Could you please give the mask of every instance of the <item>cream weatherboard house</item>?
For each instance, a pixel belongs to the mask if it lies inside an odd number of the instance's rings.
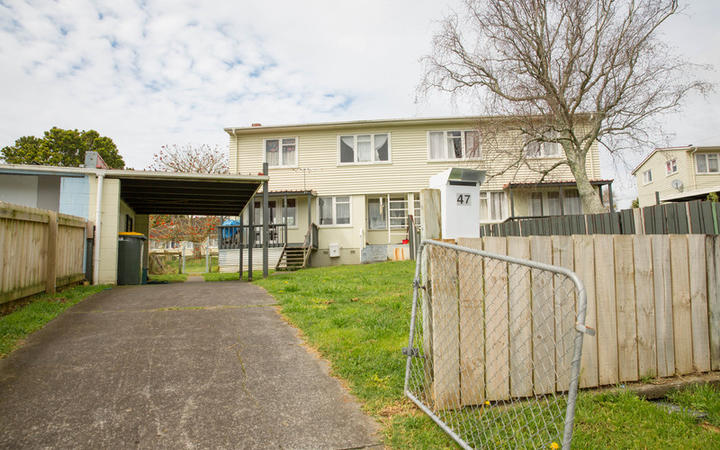
[[[278,126],[263,126],[256,124],[250,127],[228,128],[231,173],[257,174],[262,171],[264,161],[269,164],[270,224],[287,224],[286,243],[299,246],[312,226],[317,224],[318,248],[312,255],[311,265],[351,264],[380,259],[401,259],[407,257],[406,245],[408,214],[422,224],[419,190],[429,187],[430,177],[446,169],[458,167],[485,170],[488,176],[482,186],[479,204],[481,223],[501,222],[510,217],[573,214],[581,213],[581,204],[570,170],[564,165],[550,172],[541,184],[537,169],[550,166],[560,160],[561,148],[556,144],[526,144],[521,135],[508,129],[498,131],[495,118],[491,133],[489,127],[490,118],[475,117],[359,121]],[[589,177],[598,190],[610,181],[601,180],[597,145],[593,146],[587,165]],[[254,222],[261,223],[260,200],[256,196]],[[518,155],[527,156],[527,164],[512,165]],[[270,255],[271,265],[279,256],[280,249]]]
[[[637,181],[639,206],[644,207],[656,204],[658,202],[685,201],[706,198],[710,192],[720,192],[720,146],[687,146],[683,147],[658,148],[652,151],[632,172]]]

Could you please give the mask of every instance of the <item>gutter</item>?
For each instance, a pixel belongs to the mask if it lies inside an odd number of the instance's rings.
[[[101,226],[101,211],[103,187],[103,183],[105,175],[105,171],[97,171],[96,211],[94,240],[93,259],[93,284],[98,285],[99,283],[100,246]]]

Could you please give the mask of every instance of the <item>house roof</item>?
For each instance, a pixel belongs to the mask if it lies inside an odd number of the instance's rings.
[[[138,214],[180,214],[203,215],[236,215],[241,212],[249,200],[269,177],[260,175],[208,174],[143,171],[111,169],[107,170],[79,167],[65,167],[26,165],[0,165],[0,173],[20,175],[54,175],[66,177],[96,176],[103,175],[106,179],[120,179],[120,197]]]
[[[462,122],[473,122],[497,120],[510,121],[516,119],[516,117],[506,115],[502,116],[465,116],[443,117],[411,118],[401,118],[379,119],[347,121],[287,124],[264,126],[236,127],[229,127],[224,129],[229,135],[252,134],[265,134],[269,132],[279,132],[293,130],[321,130],[354,127],[366,127],[389,126],[409,124],[422,125],[441,125]]]
[[[655,154],[659,152],[674,152],[689,151],[693,152],[700,151],[716,151],[720,150],[720,146],[695,146],[689,145],[687,146],[671,147],[657,148],[653,149],[649,154],[645,156],[641,162],[631,171],[631,174],[635,175],[638,170],[642,168],[649,159]]]

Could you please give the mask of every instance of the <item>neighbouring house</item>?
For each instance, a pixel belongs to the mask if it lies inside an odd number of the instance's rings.
[[[89,151],[84,167],[65,167],[30,165],[0,165],[0,201],[49,210],[80,217],[89,221],[90,225],[86,231],[89,242],[84,263],[87,279],[97,283],[108,283],[113,284],[117,283],[118,232],[133,231],[148,235],[149,214],[172,214],[237,216],[268,177],[253,175],[230,175],[175,173],[108,169],[100,163],[94,163]],[[148,246],[145,245],[144,263],[147,268]]]
[[[644,207],[653,205],[659,202],[669,202],[686,201],[706,198],[708,194],[720,191],[720,146],[686,146],[682,147],[656,148],[635,167],[632,173],[636,178],[638,191],[639,206]]]
[[[545,176],[543,182],[537,169],[548,168],[562,159],[562,150],[559,144],[527,142],[522,135],[509,126],[497,129],[497,118],[469,117],[359,121],[289,125],[228,128],[231,173],[262,173],[264,161],[269,165],[269,203],[271,232],[275,239],[271,263],[282,257],[282,247],[300,247],[316,225],[318,250],[312,253],[310,265],[353,264],[369,261],[407,257],[408,216],[412,215],[417,223],[422,224],[419,190],[429,187],[430,177],[450,168],[468,168],[486,171],[488,176],[482,186],[478,204],[480,223],[497,223],[512,217],[575,214],[584,212],[568,166],[557,167]],[[596,189],[609,188],[611,181],[601,179],[598,149],[595,143],[587,160],[588,175]],[[221,269],[237,270],[238,252],[236,247],[220,243]],[[254,224],[262,223],[260,195],[254,203]],[[525,156],[525,162],[505,171],[518,156]],[[256,248],[260,243],[258,230],[253,240]],[[248,223],[249,209],[243,217],[244,224]]]

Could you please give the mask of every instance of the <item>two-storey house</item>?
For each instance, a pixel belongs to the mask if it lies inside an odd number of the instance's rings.
[[[656,148],[641,161],[632,172],[637,181],[639,206],[644,207],[656,204],[657,202],[684,201],[699,199],[704,199],[709,193],[720,191],[720,146],[686,146],[682,147]]]
[[[228,128],[231,173],[254,173],[262,172],[263,162],[269,163],[270,223],[287,224],[287,243],[302,243],[312,223],[318,226],[319,247],[312,257],[312,265],[353,264],[367,260],[372,255],[402,257],[403,253],[395,251],[407,237],[408,215],[413,215],[416,222],[422,223],[419,191],[428,187],[430,177],[448,168],[461,167],[488,171],[479,202],[481,223],[502,222],[510,217],[573,214],[582,213],[581,202],[569,167],[561,166],[546,174],[542,182],[540,171],[563,159],[560,144],[529,142],[510,126],[498,129],[498,120],[480,117],[451,117],[445,118],[358,121],[277,126],[263,126],[256,124],[250,127]],[[601,180],[597,145],[593,145],[586,167],[590,178],[598,190],[610,181]],[[256,197],[254,223],[261,222],[260,200]]]

